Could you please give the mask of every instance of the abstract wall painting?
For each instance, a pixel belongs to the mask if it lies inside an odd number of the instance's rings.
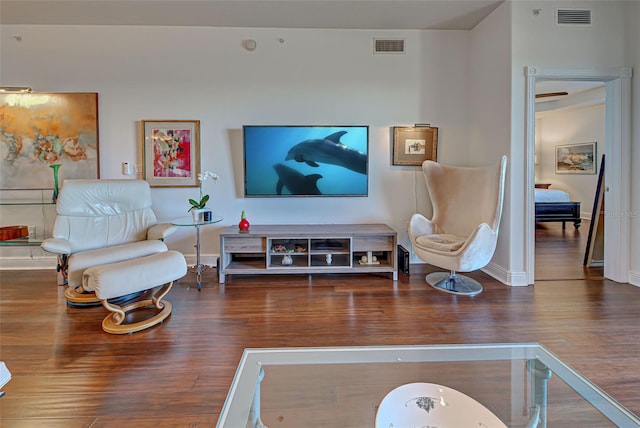
[[[0,93],[0,190],[52,189],[54,185],[54,180],[51,165],[59,165],[59,179],[99,178],[98,105],[98,93]]]

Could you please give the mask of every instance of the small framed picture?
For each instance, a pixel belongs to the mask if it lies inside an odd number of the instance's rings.
[[[197,179],[200,167],[200,140],[199,136],[200,124],[199,120],[142,120],[143,151],[144,165],[144,178],[151,187],[199,187]]]
[[[556,174],[596,174],[597,151],[597,142],[591,142],[585,143],[565,145],[560,145],[556,146]]]
[[[438,128],[424,126],[426,127],[393,127],[393,165],[404,165],[421,166],[425,160],[437,161]]]

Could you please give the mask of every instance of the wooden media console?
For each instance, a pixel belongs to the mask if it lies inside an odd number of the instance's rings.
[[[356,273],[391,273],[393,280],[397,281],[397,233],[389,226],[382,224],[328,224],[326,225],[252,225],[248,232],[240,232],[236,226],[225,229],[220,235],[220,251],[219,282],[224,284],[227,274],[269,274]]]

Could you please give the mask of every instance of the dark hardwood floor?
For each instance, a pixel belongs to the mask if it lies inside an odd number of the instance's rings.
[[[431,268],[413,265],[411,276],[401,276],[395,285],[387,276],[359,275],[231,276],[223,287],[217,283],[213,269],[206,272],[203,290],[198,293],[192,273],[177,283],[166,298],[173,303],[173,313],[163,324],[132,335],[118,336],[102,332],[101,323],[107,311],[101,307],[82,309],[66,307],[62,287],[55,285],[55,271],[0,271],[0,356],[14,376],[5,387],[6,396],[0,399],[0,427],[214,427],[244,347],[270,347],[540,342],[635,413],[640,415],[640,343],[636,335],[640,328],[640,289],[628,284],[617,284],[601,278],[540,281],[529,287],[506,287],[479,271],[470,275],[484,283],[485,291],[474,298],[455,297],[424,285],[424,274]],[[555,269],[574,269],[561,254],[555,258]]]
[[[603,267],[583,267],[588,238],[590,221],[584,219],[579,229],[574,229],[572,222],[567,222],[566,228],[562,229],[562,223],[558,222],[536,223],[535,238],[535,281],[575,279],[603,279]]]

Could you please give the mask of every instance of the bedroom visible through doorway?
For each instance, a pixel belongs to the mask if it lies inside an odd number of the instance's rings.
[[[579,217],[583,220],[577,229],[573,221],[567,221],[564,228],[562,222],[535,222],[535,280],[560,280],[594,278],[603,278],[603,267],[583,267],[590,222],[590,216],[596,190],[600,155],[605,152],[605,87],[602,82],[582,81],[550,80],[536,82],[536,109],[534,170],[536,189],[535,201],[555,201],[549,197],[559,197],[564,201],[579,202]],[[559,156],[574,148],[594,148],[592,153],[577,153],[568,159]],[[591,161],[592,168],[580,168]],[[568,212],[566,216],[576,216]]]

